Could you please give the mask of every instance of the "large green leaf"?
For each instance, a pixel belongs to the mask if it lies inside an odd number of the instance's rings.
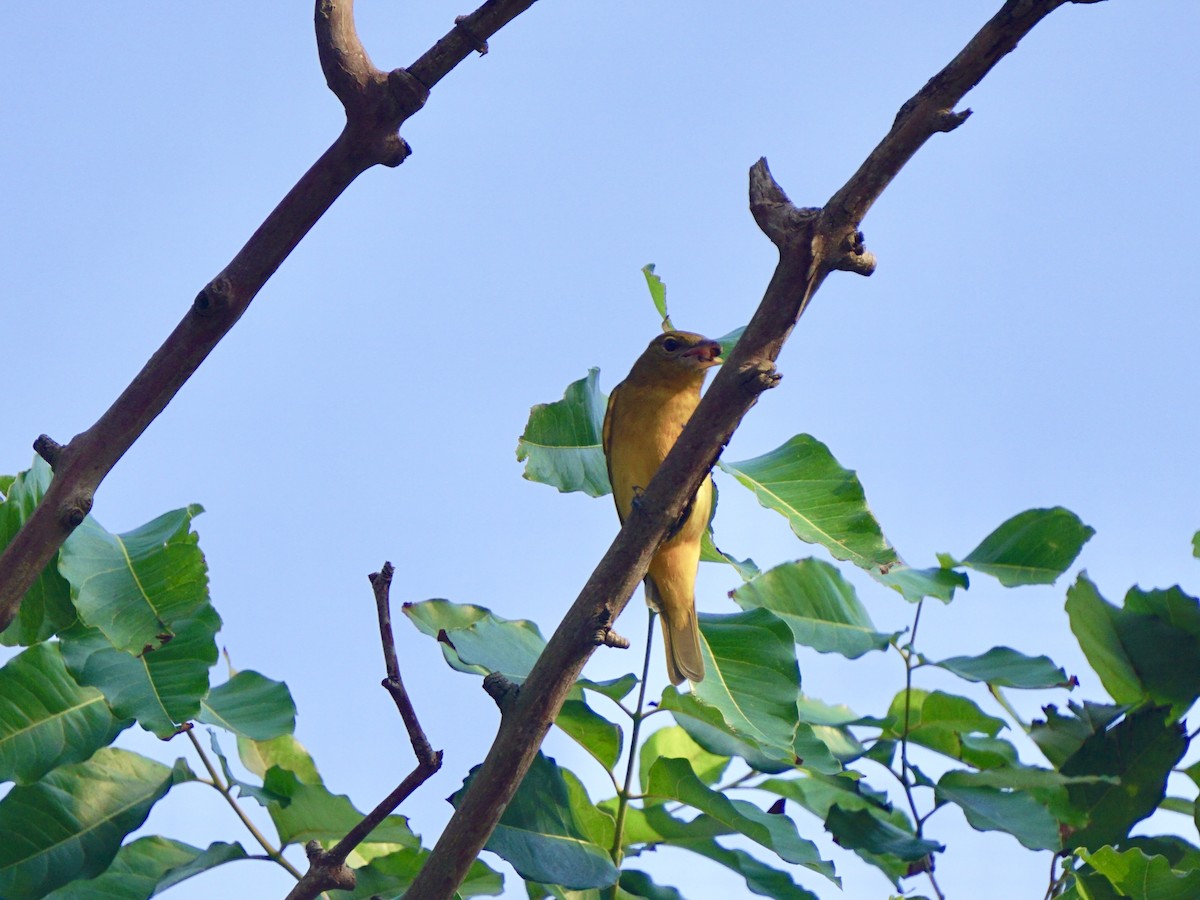
[[[1172,868],[1169,860],[1162,856],[1149,856],[1136,847],[1122,851],[1106,846],[1093,852],[1081,851],[1079,855],[1097,872],[1105,877],[1117,890],[1120,896],[1140,900],[1193,900],[1200,895],[1200,870],[1177,871]]]
[[[269,679],[254,671],[244,670],[236,673],[225,683],[211,690],[201,704],[198,721],[221,727],[236,734],[255,740],[268,740],[294,731],[296,708],[286,684]]]
[[[710,840],[688,842],[683,846],[687,849],[714,861],[744,877],[748,889],[755,894],[779,900],[819,900],[816,895],[798,886],[787,872],[770,867],[743,850],[725,848]]]
[[[894,808],[884,793],[872,790],[859,779],[846,775],[824,775],[813,773],[805,777],[784,779],[775,777],[761,782],[757,787],[793,801],[824,823],[835,806],[845,811],[864,811],[902,832],[913,835],[913,826],[905,813]],[[890,854],[878,854],[861,847],[854,851],[867,862],[877,867],[895,884],[908,872],[908,862]]]
[[[544,648],[545,641],[535,623],[525,620],[508,620],[483,607],[466,604],[456,604],[441,599],[404,604],[403,611],[420,631],[438,640],[448,663],[458,671],[483,675],[496,671],[519,683],[526,677]],[[612,769],[620,755],[622,737],[620,728],[595,712],[585,702],[581,688],[588,688],[611,697],[637,681],[628,676],[605,685],[580,680],[573,689],[555,723],[608,768]]]
[[[156,802],[176,784],[195,778],[181,759],[173,769],[128,751],[103,747],[86,761],[58,767],[34,785],[14,787],[0,802],[0,833],[6,836],[0,844],[0,895],[9,900],[37,898],[76,879],[93,877],[108,868],[126,835],[140,826]]]
[[[940,802],[951,802],[960,807],[970,825],[978,831],[1003,831],[1015,837],[1023,845],[1032,850],[1061,850],[1060,824],[1043,803],[1026,791],[1000,788],[981,784],[970,778],[971,773],[952,771],[942,776],[937,785],[936,796]]]
[[[796,704],[799,696],[800,678],[792,632],[786,624],[768,610],[759,610],[725,615],[699,614],[706,678],[694,687],[696,697],[718,709],[736,732],[764,746],[789,753],[797,721]]]
[[[775,747],[761,744],[754,738],[739,732],[717,706],[702,700],[692,692],[682,693],[672,686],[664,690],[659,707],[672,713],[676,721],[694,741],[707,751],[718,756],[739,757],[755,770],[768,773],[778,773],[792,769],[796,764],[794,751],[790,748]]]
[[[283,800],[269,802],[267,807],[278,834],[281,845],[303,844],[315,839],[328,849],[362,820],[364,814],[355,808],[346,795],[333,794],[322,783],[306,783],[289,770],[276,766],[267,770],[263,785],[275,796]],[[369,835],[369,843],[414,847],[419,846],[419,840],[409,827],[407,817],[393,814],[384,819]]]
[[[961,564],[995,577],[1006,587],[1033,584],[1051,584],[1073,563],[1083,546],[1095,532],[1073,513],[1061,507],[1045,509],[1031,509],[1012,517],[999,526],[962,560]]]
[[[62,650],[67,667],[78,682],[100,689],[117,716],[136,718],[141,726],[163,739],[170,737],[182,723],[198,716],[201,701],[209,692],[209,671],[219,658],[215,637],[222,624],[212,605],[204,603],[188,618],[173,622],[175,634],[171,641],[158,648],[136,656],[114,647],[100,630],[77,625],[63,635]]]
[[[788,624],[797,642],[821,652],[834,652],[853,659],[873,650],[883,650],[894,636],[877,632],[865,608],[859,600],[853,587],[832,564],[811,558],[776,566],[733,591],[733,599],[744,609],[764,608],[773,612]]]
[[[69,585],[59,572],[56,559],[46,567],[23,597],[17,617],[0,635],[0,645],[30,645],[44,640],[73,623],[76,618]],[[31,468],[12,478],[3,488],[5,499],[0,506],[0,550],[6,547],[32,513],[48,488],[52,476],[50,468],[40,457],[35,457]]]
[[[956,759],[976,763],[974,751],[979,747],[966,741],[969,736],[994,738],[1005,725],[1003,720],[986,714],[971,699],[943,692],[914,689],[907,692],[902,690],[894,698],[884,719],[863,718],[861,724],[879,726],[882,730],[881,737],[899,739],[907,732],[908,740]]]
[[[598,380],[599,368],[591,368],[585,378],[572,383],[567,387],[562,400],[534,406],[517,447],[517,461],[526,463],[524,477],[529,480],[554,486],[561,492],[582,491],[595,498],[611,492],[602,444],[602,428],[608,397],[600,390]]]
[[[751,558],[740,560],[720,549],[715,543],[711,521],[709,527],[702,537],[700,560],[706,562],[715,562],[728,564],[734,568],[743,580],[748,580],[758,575],[760,570]],[[716,508],[716,488],[714,484],[714,513]]]
[[[943,851],[944,847],[939,843],[921,838],[874,815],[867,809],[848,810],[836,805],[830,809],[824,825],[842,847],[856,851],[865,851],[875,856],[891,856],[910,862],[922,859],[930,854]]]
[[[605,815],[586,799],[572,792],[561,770],[553,760],[539,753],[484,847],[505,859],[527,880],[578,889],[610,886],[617,881],[618,872],[605,848],[594,842],[588,833],[596,816]],[[450,800],[455,806],[479,769],[475,768],[462,787]]]
[[[1124,609],[1106,602],[1086,576],[1082,573],[1068,592],[1066,607],[1072,628],[1085,654],[1111,696],[1120,703],[1136,703],[1146,698],[1162,703],[1176,704],[1183,713],[1200,695],[1200,603],[1177,588],[1163,591],[1142,591],[1136,588],[1128,591]]]
[[[1182,726],[1171,720],[1166,709],[1151,707],[1127,715],[1111,728],[1091,734],[1061,766],[1062,774],[1074,776],[1092,775],[1111,776],[1116,782],[1070,784],[1067,788],[1072,807],[1088,814],[1088,825],[1070,835],[1063,843],[1068,848],[1080,847],[1093,850],[1124,838],[1132,826],[1153,812],[1164,797],[1167,778],[1186,750],[1189,743]]]
[[[207,568],[194,532],[190,531],[191,520],[204,510],[194,505],[162,515],[130,533],[117,535],[107,532],[90,515],[70,536],[60,552],[59,571],[68,579],[80,620],[100,630],[115,648],[135,654],[164,647],[175,633],[179,621],[189,619],[208,604]]]
[[[80,686],[67,672],[57,643],[43,643],[28,648],[12,659],[0,671],[0,780],[14,780],[20,784],[31,784],[55,767],[84,760],[100,747],[108,745],[130,722],[116,719],[98,690]]]
[[[776,450],[756,458],[740,462],[720,463],[720,467],[754,492],[762,505],[785,515],[794,533],[803,541],[823,545],[837,559],[848,560],[865,569],[878,573],[898,563],[899,559],[867,506],[863,489],[855,473],[840,466],[824,444],[809,435],[797,435]]]
[[[717,783],[730,763],[730,757],[714,754],[703,748],[681,727],[677,725],[662,728],[652,734],[641,747],[638,755],[639,781],[644,794],[648,789],[649,773],[652,765],[660,758],[677,758],[687,760],[692,770],[704,784],[711,786]]]
[[[406,848],[372,859],[369,864],[355,870],[357,882],[355,888],[347,894],[338,894],[333,896],[355,900],[400,900],[430,855],[430,851],[422,848]],[[477,859],[472,864],[465,878],[454,894],[459,898],[500,895],[503,891],[504,881],[503,876]]]
[[[931,664],[947,670],[969,681],[1019,689],[1072,688],[1074,684],[1062,669],[1046,656],[1030,657],[1007,647],[994,647],[982,655],[970,657],[966,656],[953,657]]]
[[[651,767],[648,779],[648,792],[658,798],[682,802],[705,813],[714,819],[776,853],[785,861],[811,869],[838,883],[832,865],[821,858],[815,845],[800,837],[793,821],[785,815],[764,812],[749,801],[732,800],[704,784],[685,759],[661,757]]]
[[[147,836],[121,847],[112,863],[104,873],[94,878],[75,881],[48,894],[46,900],[146,900],[174,885],[225,863],[249,858],[240,844],[214,843],[204,850],[160,836]]]
[[[1059,767],[1082,747],[1083,743],[1093,735],[1103,731],[1125,711],[1127,707],[1087,702],[1081,705],[1071,702],[1067,703],[1070,715],[1061,715],[1053,704],[1044,707],[1047,718],[1043,720],[1034,720],[1031,724],[1029,735],[1053,766]]]
[[[321,784],[322,780],[311,756],[300,742],[292,735],[283,735],[267,741],[257,741],[238,736],[237,743],[239,759],[247,770],[261,778],[265,778],[267,772],[274,766],[294,773],[301,782],[311,784]]]

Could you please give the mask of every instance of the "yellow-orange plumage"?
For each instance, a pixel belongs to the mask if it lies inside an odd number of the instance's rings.
[[[635,363],[628,377],[611,392],[603,428],[603,443],[617,511],[623,522],[636,495],[646,488],[698,404],[707,369],[720,363],[720,345],[695,333],[670,331],[655,338]],[[647,602],[661,614],[669,678],[677,685],[686,678],[696,683],[705,677],[694,600],[694,588],[702,539],[711,515],[713,500],[712,481],[706,477],[683,519],[654,554],[645,581]]]

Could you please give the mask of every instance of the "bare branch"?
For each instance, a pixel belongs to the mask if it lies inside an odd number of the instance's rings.
[[[369,575],[375,597],[383,652],[387,674],[382,683],[394,700],[407,730],[418,764],[391,793],[366,815],[329,851],[323,851],[319,843],[313,840],[305,846],[310,868],[287,896],[287,900],[311,900],[327,889],[350,890],[355,886],[355,873],[344,863],[349,854],[409,796],[442,767],[442,751],[434,751],[417,719],[415,711],[401,679],[391,624],[390,589],[394,568],[390,562],[385,562],[380,572]]]
[[[761,160],[750,172],[750,205],[758,224],[779,249],[780,260],[753,318],[677,441],[544,650],[510,706],[505,709],[495,741],[422,870],[405,895],[412,900],[442,900],[451,896],[489,837],[532,762],[549,727],[595,646],[596,622],[612,622],[627,603],[656,550],[758,396],[779,381],[773,365],[784,342],[828,271],[843,269],[869,275],[875,266],[857,230],[863,215],[903,165],[931,134],[959,125],[966,116],[952,112],[955,105],[1038,21],[1067,0],[1010,0],[953,61],[902,108],[895,125],[855,175],[820,211],[793,206]]]
[[[460,17],[453,28],[409,68],[386,73],[373,66],[356,33],[351,0],[316,0],[315,23],[319,56],[329,86],[345,107],[347,119],[343,132],[282,200],[220,274],[200,291],[183,319],[108,410],[93,425],[62,447],[44,435],[35,444],[38,453],[53,466],[55,477],[40,504],[0,556],[0,632],[16,617],[22,597],[91,509],[95,490],[123,455],[167,405],[246,310],[258,292],[317,221],[359,174],[375,165],[396,166],[411,152],[397,132],[401,124],[424,105],[429,89],[499,29],[533,4],[534,0],[489,0],[468,16]]]

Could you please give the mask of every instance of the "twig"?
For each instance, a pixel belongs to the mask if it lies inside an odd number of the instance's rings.
[[[633,776],[639,753],[638,740],[642,723],[645,717],[643,713],[653,640],[656,612],[651,608],[648,615],[648,625],[642,675],[638,693],[637,705],[632,717],[632,726],[629,744],[629,753],[623,786],[618,790],[618,806],[614,829],[614,839],[610,852],[614,864],[619,868],[623,857],[622,848],[623,831],[628,804],[631,798],[631,788]],[[604,895],[615,897],[615,885],[610,893]]]
[[[857,226],[890,181],[931,135],[958,127],[967,115],[953,112],[955,106],[1041,19],[1068,0],[1009,0],[960,53],[901,109],[891,130],[842,189],[820,211],[794,207],[761,160],[751,169],[750,204],[759,226],[779,249],[779,262],[762,301],[732,353],[617,536],[544,649],[512,707],[505,715],[486,759],[406,896],[410,900],[449,900],[488,839],[535,756],[545,734],[595,646],[591,639],[598,622],[614,622],[648,568],[649,560],[758,396],[778,381],[773,364],[804,307],[830,271],[845,270],[869,275],[875,260],[865,249]]]
[[[270,860],[278,864],[299,880],[303,876],[267,839],[249,818],[233,796],[230,786],[223,780],[196,737],[194,731],[189,729],[185,732],[210,776],[210,784],[221,794],[243,824],[266,853]]]
[[[385,562],[380,571],[369,575],[376,603],[386,675],[382,683],[394,700],[404,723],[418,763],[396,788],[365,816],[330,850],[324,851],[318,842],[312,840],[305,846],[310,868],[287,896],[287,900],[309,900],[328,889],[349,890],[355,886],[355,875],[344,863],[349,854],[409,796],[442,767],[443,751],[434,751],[420,725],[401,678],[391,624],[390,603],[390,589],[394,568],[390,562]]]
[[[319,57],[327,82],[346,110],[346,123],[341,134],[275,208],[226,267],[196,297],[186,315],[115,402],[92,426],[62,446],[44,435],[35,440],[34,449],[53,467],[55,476],[45,496],[0,557],[0,632],[15,618],[23,596],[92,507],[95,491],[117,462],[162,411],[241,316],[270,277],[313,226],[359,174],[376,165],[397,166],[411,151],[398,133],[400,126],[423,106],[431,88],[505,24],[532,5],[535,0],[487,0],[474,13],[456,20],[455,26],[408,69],[380,70],[372,64],[355,31],[352,0],[316,0],[315,24]]]

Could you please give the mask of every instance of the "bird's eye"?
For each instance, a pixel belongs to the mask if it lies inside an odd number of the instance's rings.
[[[681,347],[681,342],[674,338],[666,338],[662,344],[663,348],[668,352],[675,352]]]

